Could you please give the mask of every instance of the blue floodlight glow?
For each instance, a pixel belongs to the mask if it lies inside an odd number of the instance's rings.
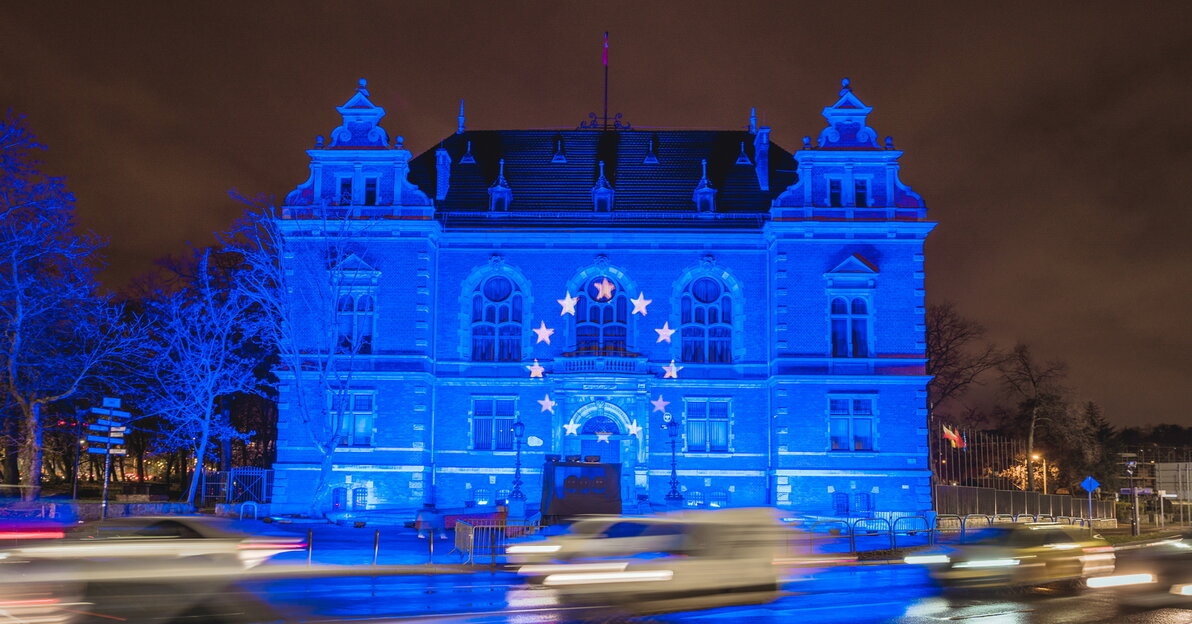
[[[566,130],[475,130],[464,125],[417,157],[379,125],[385,115],[363,82],[339,111],[344,122],[310,150],[310,177],[286,196],[278,224],[286,239],[285,265],[298,315],[287,338],[319,374],[297,374],[283,367],[273,513],[344,512],[435,507],[447,516],[486,511],[505,501],[550,515],[601,512],[644,513],[665,505],[704,508],[772,506],[824,518],[930,514],[931,498],[925,431],[924,242],[932,227],[922,198],[899,179],[900,152],[868,126],[871,110],[844,84],[817,141],[792,152],[770,141],[770,129],[752,123],[747,130],[636,130],[623,126]],[[325,467],[315,439],[320,427],[339,442]]]

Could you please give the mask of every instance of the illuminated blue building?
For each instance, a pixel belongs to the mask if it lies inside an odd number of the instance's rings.
[[[467,129],[461,106],[457,132],[416,157],[379,125],[385,111],[372,103],[364,84],[339,110],[344,123],[311,151],[311,177],[286,197],[281,223],[292,246],[285,260],[293,273],[313,272],[336,287],[334,328],[310,324],[312,354],[330,331],[333,351],[351,354],[350,373],[331,390],[307,387],[284,371],[274,501],[276,511],[308,509],[319,461],[294,409],[298,392],[326,392],[339,434],[324,508],[357,509],[483,505],[511,495],[517,456],[514,423],[521,423],[522,491],[535,506],[546,461],[591,458],[620,466],[620,497],[630,512],[642,501],[661,504],[671,488],[671,438],[665,419],[673,418],[679,487],[687,506],[771,505],[819,514],[918,513],[932,508],[927,454],[923,243],[932,228],[922,199],[899,179],[899,152],[868,125],[869,108],[854,95],[846,82],[835,104],[822,110],[828,126],[792,154],[770,141],[770,130],[751,119],[747,130],[644,130],[613,127],[493,131]]]

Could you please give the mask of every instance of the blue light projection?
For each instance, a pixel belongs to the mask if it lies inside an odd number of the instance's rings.
[[[385,115],[364,82],[341,108],[343,123],[310,151],[310,177],[286,197],[281,224],[289,243],[287,268],[331,289],[293,292],[314,310],[305,330],[310,352],[344,359],[334,383],[295,380],[282,391],[274,503],[276,513],[307,511],[320,462],[294,409],[299,394],[327,394],[342,431],[322,510],[481,506],[508,497],[519,457],[523,490],[532,508],[541,500],[544,472],[573,475],[545,489],[575,493],[611,490],[627,512],[663,504],[670,485],[672,439],[684,506],[775,506],[815,515],[921,514],[931,508],[925,425],[924,240],[932,229],[923,200],[899,179],[899,152],[867,125],[870,112],[845,81],[836,103],[822,110],[828,127],[793,154],[770,142],[766,126],[737,131],[592,129],[487,131],[466,128],[461,102],[458,130],[416,158],[378,124]],[[619,483],[582,475],[585,464],[616,464]],[[328,331],[338,334],[333,352],[317,349]],[[580,469],[543,471],[548,461]],[[317,322],[322,308],[335,320]]]

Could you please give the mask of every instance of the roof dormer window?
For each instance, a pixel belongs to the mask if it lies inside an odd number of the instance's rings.
[[[561,164],[567,163],[567,161],[564,150],[563,137],[560,135],[556,137],[554,151],[551,161],[552,163]]]
[[[338,193],[336,197],[336,205],[351,205],[353,200],[353,181],[351,176],[342,176],[337,179],[338,185]]]
[[[489,189],[490,201],[490,211],[499,212],[507,211],[512,198],[512,192],[504,176],[504,159],[501,159],[499,165],[499,171],[497,179]]]
[[[858,207],[866,207],[870,206],[869,180],[865,179],[854,179],[854,205]]]
[[[594,206],[596,212],[611,212],[614,200],[614,190],[609,183],[605,176],[604,167],[604,161],[599,161],[599,176],[592,190],[592,194]]]
[[[842,206],[842,180],[835,178],[827,178],[828,190],[827,205],[831,207],[838,207]]]

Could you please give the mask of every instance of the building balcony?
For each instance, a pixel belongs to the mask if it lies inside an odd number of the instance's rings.
[[[646,358],[637,353],[622,351],[609,351],[594,350],[564,353],[564,357],[556,361],[554,374],[580,374],[585,373],[627,375],[643,375],[648,373],[648,364]]]

